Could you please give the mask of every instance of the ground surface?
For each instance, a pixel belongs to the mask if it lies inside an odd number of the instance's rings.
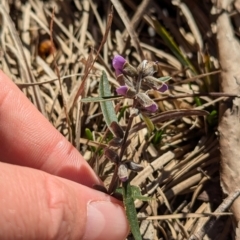
[[[151,0],[135,1],[129,0],[121,1],[69,1],[46,1],[30,0],[28,1],[11,1],[2,15],[4,22],[1,31],[1,69],[9,75],[53,125],[77,147],[82,154],[108,187],[113,173],[113,165],[102,154],[102,149],[107,146],[111,137],[107,129],[100,106],[98,102],[80,103],[79,97],[97,97],[99,93],[98,88],[102,70],[106,72],[112,87],[112,94],[116,94],[115,89],[118,84],[111,63],[113,56],[119,54],[125,57],[133,66],[137,66],[144,59],[158,62],[158,77],[169,76],[173,78],[168,82],[169,90],[164,94],[154,91],[149,94],[158,104],[158,112],[147,116],[154,121],[154,132],[147,129],[140,114],[134,118],[129,138],[131,140],[123,158],[142,164],[144,171],[130,174],[131,185],[139,186],[143,194],[147,194],[154,199],[147,202],[135,201],[139,217],[151,217],[139,223],[143,239],[186,239],[210,218],[202,218],[201,213],[212,213],[224,198],[220,185],[220,152],[224,151],[219,143],[217,129],[220,123],[219,104],[227,97],[220,94],[224,89],[224,76],[221,77],[222,58],[227,59],[229,51],[233,57],[240,47],[232,48],[231,44],[221,46],[221,38],[217,38],[221,24],[219,17],[223,10],[230,22],[225,31],[229,30],[238,44],[239,22],[238,1],[221,5],[221,0],[214,4],[210,1],[187,1]],[[223,215],[205,239],[232,239],[233,228],[230,217]],[[125,130],[129,119],[129,108],[123,108],[132,104],[132,100],[115,100],[117,115],[122,114],[119,123]],[[237,55],[235,60],[231,60],[231,70],[236,78],[238,72],[234,72],[239,64]],[[206,117],[201,111],[196,114],[196,110],[204,110],[208,112]],[[104,38],[105,42],[97,55],[97,52]],[[230,89],[224,93],[238,94]],[[226,53],[219,52],[219,45],[221,49],[226,49]],[[226,183],[226,193],[231,193]],[[95,62],[91,67],[93,59],[98,56]]]

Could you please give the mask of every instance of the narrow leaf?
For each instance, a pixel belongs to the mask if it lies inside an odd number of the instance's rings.
[[[172,79],[172,77],[168,76],[164,76],[166,77],[161,77],[157,79],[162,82],[166,82]]]
[[[93,141],[94,140],[93,135],[90,129],[88,128],[85,129],[85,134],[87,139]],[[91,147],[91,149],[94,153],[96,149],[95,147]]]
[[[145,196],[142,195],[140,190],[139,187],[135,186],[131,186],[132,197],[134,200],[138,199],[144,201],[148,201],[153,200],[153,198]]]
[[[94,139],[93,140],[93,135],[90,129],[88,128],[85,129],[85,134],[87,139],[93,141]]]
[[[137,214],[134,203],[134,199],[132,196],[132,189],[130,184],[129,181],[125,181],[127,182],[123,182],[123,200],[126,211],[126,213],[132,233],[135,239],[136,240],[142,240],[142,238],[139,227],[137,216]]]
[[[154,136],[151,141],[154,145],[160,144],[162,137],[162,136],[164,132],[163,130],[155,130],[154,135]]]
[[[149,134],[150,134],[154,131],[155,127],[153,123],[150,118],[143,114],[141,114],[141,116],[145,123],[147,127]]]
[[[112,102],[108,101],[106,102],[100,102],[101,110],[102,110],[105,121],[111,132],[114,134],[110,126],[113,121],[118,122],[114,107]],[[109,82],[106,74],[104,70],[102,73],[99,86],[99,91],[100,97],[111,96],[111,94]]]
[[[131,185],[132,196],[133,200],[137,200],[138,199],[142,201],[144,201],[157,200],[151,197],[143,196],[140,191],[139,187],[135,186],[133,186]],[[116,189],[115,192],[115,193],[123,195],[123,187],[120,187]]]
[[[152,17],[152,21],[154,26],[155,31],[161,36],[163,40],[169,48],[178,59],[181,63],[183,66],[187,66],[188,67],[196,74],[196,71],[194,67],[188,59],[184,56],[179,48],[165,28],[163,27],[157,19],[153,19]]]

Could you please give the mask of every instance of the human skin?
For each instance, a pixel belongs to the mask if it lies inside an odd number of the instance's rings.
[[[81,239],[90,240],[95,239],[122,240],[126,238],[129,230],[123,206],[119,201],[106,194],[92,189],[93,184],[103,184],[88,164],[79,153],[41,114],[10,79],[0,70],[0,217],[0,239]]]

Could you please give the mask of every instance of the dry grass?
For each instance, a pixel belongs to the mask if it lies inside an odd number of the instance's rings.
[[[126,56],[129,62],[136,66],[141,62],[143,56],[147,59],[158,61],[161,70],[159,74],[173,77],[169,84],[170,88],[164,100],[158,101],[159,108],[162,113],[167,113],[171,110],[185,110],[203,109],[209,112],[218,111],[218,102],[225,98],[208,95],[197,97],[176,98],[181,94],[218,92],[218,74],[208,74],[219,69],[215,31],[215,20],[210,10],[214,7],[208,1],[185,1],[181,4],[176,1],[141,1],[124,0],[123,5],[125,12],[114,10],[112,26],[102,49],[89,74],[87,72],[99,47],[106,30],[108,15],[111,11],[111,1],[59,1],[55,0],[47,1],[31,0],[27,1],[11,1],[5,12],[1,10],[3,22],[1,32],[1,69],[8,74],[42,113],[81,153],[108,187],[113,171],[113,165],[91,147],[99,149],[108,144],[109,135],[98,103],[81,103],[76,97],[79,92],[82,97],[98,96],[98,85],[102,70],[106,71],[114,90],[117,85],[111,65],[111,59],[117,53]],[[136,201],[136,206],[140,217],[150,217],[140,223],[143,239],[186,239],[209,219],[202,214],[213,212],[223,199],[219,182],[219,153],[216,133],[217,119],[192,116],[188,115],[175,119],[167,119],[155,122],[156,129],[162,132],[161,141],[152,143],[153,133],[149,135],[146,127],[131,129],[131,142],[124,157],[141,164],[144,168],[143,172],[130,174],[131,184],[140,187],[143,194],[147,194],[156,200],[146,202]],[[155,32],[153,17],[163,25],[195,70],[190,71],[190,66],[181,61],[170,46]],[[204,239],[229,239],[231,230],[231,222],[229,216],[224,216],[217,224],[209,235]],[[128,100],[115,101],[117,110],[132,103]],[[126,127],[129,115],[127,109],[120,121],[121,126]],[[53,8],[55,12],[52,33],[54,48],[51,43],[51,19]],[[86,128],[92,132],[92,139],[87,139]],[[143,120],[139,116],[134,119],[134,126]],[[159,93],[154,92],[151,97],[158,98],[164,97]],[[112,1],[115,7],[118,1]],[[232,21],[236,20],[233,14]],[[8,15],[13,21],[13,26]],[[201,104],[197,105],[198,100]]]

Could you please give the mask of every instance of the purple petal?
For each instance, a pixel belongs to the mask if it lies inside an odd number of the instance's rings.
[[[122,74],[122,70],[118,69],[115,69],[115,75],[118,76]]]
[[[157,90],[163,93],[164,92],[168,90],[168,85],[164,83],[163,84],[160,88],[157,89]]]
[[[112,63],[112,65],[115,70],[115,72],[117,76],[121,74],[123,69],[123,67],[126,61],[122,56],[118,55],[117,55],[113,58]]]
[[[158,107],[156,103],[154,101],[153,104],[149,105],[150,106],[145,107],[145,111],[146,110],[150,112],[156,112],[158,109]]]
[[[127,92],[129,88],[125,85],[123,86],[121,86],[116,89],[117,94],[120,95],[126,95]]]

